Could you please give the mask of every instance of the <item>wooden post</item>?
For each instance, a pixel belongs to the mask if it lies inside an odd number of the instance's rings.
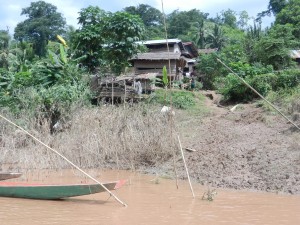
[[[113,75],[112,77],[112,95],[111,93],[112,97],[112,105],[114,105],[114,88],[113,83],[114,85]]]
[[[190,178],[188,170],[185,159],[181,143],[179,136],[180,135],[176,135],[178,136],[178,139],[179,143],[182,156],[182,157],[186,171],[190,187],[193,197],[194,199],[195,197],[193,189]]]
[[[124,80],[124,109],[126,105],[126,80]]]

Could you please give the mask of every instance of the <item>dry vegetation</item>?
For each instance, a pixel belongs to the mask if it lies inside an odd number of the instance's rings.
[[[169,116],[160,113],[159,108],[147,109],[146,106],[124,107],[119,107],[105,106],[107,107],[77,110],[73,115],[68,127],[51,135],[49,131],[49,125],[48,121],[39,122],[33,121],[27,121],[26,129],[32,134],[49,146],[55,149],[79,166],[84,168],[107,167],[111,167],[121,169],[136,169],[142,166],[154,166],[166,161],[172,157],[174,150],[177,146],[175,133],[172,130]],[[66,162],[40,144],[34,141],[23,132],[13,127],[1,119],[0,124],[0,150],[2,153],[0,157],[2,164],[8,164],[13,168],[63,168],[68,166]]]
[[[228,110],[233,106],[225,107],[218,107],[217,95],[205,100],[197,97],[196,107],[190,110],[177,110],[174,121],[167,115],[161,114],[160,107],[153,105],[136,105],[132,107],[117,106],[103,106],[99,108],[76,109],[64,129],[53,134],[49,132],[49,123],[45,121],[30,121],[18,120],[18,123],[47,144],[57,150],[79,166],[83,168],[98,168],[129,169],[149,172],[161,177],[174,177],[174,165],[179,177],[185,179],[186,175],[180,154],[177,136],[179,134],[184,148],[196,149],[196,152],[185,152],[187,162],[192,180],[214,187],[221,187],[239,189],[248,189],[296,194],[300,194],[300,133],[296,131],[282,118],[271,113],[267,113],[253,104],[242,104],[233,111]],[[36,143],[25,134],[0,119],[0,161],[3,170],[7,164],[12,169],[55,169],[70,167],[66,162],[44,147]],[[299,104],[293,104],[294,114],[299,112]],[[296,118],[295,122],[299,124],[300,120]],[[202,93],[206,95],[211,93]]]

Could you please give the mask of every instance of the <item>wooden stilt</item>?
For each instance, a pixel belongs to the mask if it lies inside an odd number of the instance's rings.
[[[185,159],[181,143],[179,136],[180,135],[176,135],[178,136],[178,139],[179,143],[182,156],[182,157],[184,164],[188,179],[188,180],[192,194],[193,198],[195,198],[194,192],[193,189],[190,178],[188,170]]]

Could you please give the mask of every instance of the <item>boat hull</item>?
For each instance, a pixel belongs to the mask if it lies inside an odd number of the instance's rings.
[[[83,184],[61,185],[52,185],[30,184],[25,184],[10,182],[6,182],[4,183],[0,183],[0,197],[12,197],[17,198],[38,199],[53,200],[85,195],[93,194],[106,191],[100,184]],[[108,190],[114,190],[122,186],[126,182],[121,180],[121,181],[112,182],[108,183],[102,183]]]
[[[20,177],[22,174],[23,173],[8,172],[0,172],[0,180],[4,180],[16,178]]]

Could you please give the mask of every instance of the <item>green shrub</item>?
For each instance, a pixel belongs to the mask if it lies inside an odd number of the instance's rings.
[[[288,70],[285,70],[278,72],[277,78],[277,82],[275,86],[275,90],[278,90],[284,88],[291,88],[295,87],[300,84],[300,70],[298,69],[292,69]]]
[[[281,89],[293,88],[300,84],[300,69],[295,69],[285,70],[278,72],[274,73],[272,67],[272,66],[263,67],[261,64],[250,65],[245,63],[238,62],[229,64],[235,72],[238,75],[242,78],[251,86],[258,92],[265,97],[270,91],[277,91]],[[232,101],[248,101],[258,97],[255,93],[242,82],[235,74],[230,74],[225,77],[219,77],[215,79],[214,85],[220,93],[224,95],[225,100]]]
[[[240,80],[237,76],[233,74],[229,74],[227,77],[221,78],[216,79],[215,85],[218,87],[218,91],[223,95],[225,100],[230,101],[248,101],[258,97],[256,93],[255,93]],[[270,74],[255,75],[247,76],[244,79],[246,82],[262,95],[265,96],[269,93],[268,92],[273,90],[276,84],[277,78],[275,74],[270,73]]]
[[[195,104],[195,98],[193,93],[188,91],[178,90],[158,90],[152,94],[149,99],[150,104],[151,103],[158,103],[162,105],[170,105],[172,101],[172,105],[176,108],[181,109],[187,109],[193,107]]]
[[[236,76],[233,74],[229,74],[228,76],[224,77],[220,77],[216,79],[215,84],[219,92],[223,95],[225,100],[230,101],[236,101],[249,100],[248,92],[249,92],[248,87],[244,85],[240,79]]]
[[[277,83],[277,79],[278,79],[276,75],[272,73],[268,73],[270,74],[264,74],[253,76],[253,77],[249,79],[249,84],[257,91],[262,95],[265,96],[271,91],[273,90]],[[257,97],[258,97],[253,91],[252,98]]]
[[[297,87],[286,89],[282,89],[278,91],[272,91],[266,96],[267,100],[271,102],[281,109],[282,113],[288,114],[299,113],[300,111],[300,85],[296,86]],[[264,102],[262,102],[263,107],[267,110],[269,111],[273,111],[274,109]]]

